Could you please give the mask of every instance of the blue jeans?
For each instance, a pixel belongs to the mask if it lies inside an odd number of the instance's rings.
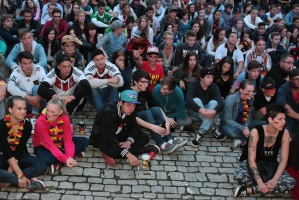
[[[32,156],[25,152],[23,152],[22,157],[18,160],[18,164],[19,166],[26,178],[30,179],[38,176],[44,174],[44,173],[47,169],[47,167],[45,163],[40,159],[36,157]],[[6,182],[16,186],[18,185],[18,181],[17,176],[15,173],[11,173],[7,172],[9,165],[6,159],[3,155],[0,155],[0,182]]]
[[[190,126],[192,124],[192,120],[189,116],[185,114],[185,117],[183,118],[176,118],[177,126],[178,127],[180,128],[182,126]]]
[[[151,124],[158,125],[158,126],[162,125],[165,120],[161,110],[161,108],[156,106],[143,111],[137,113],[137,117]],[[148,130],[153,140],[155,140],[156,144],[159,146],[160,146],[164,143],[169,141],[170,140],[174,138],[170,132],[167,136],[163,137],[159,134],[149,129]]]
[[[46,163],[46,165],[50,165],[56,163],[60,163],[50,151],[43,146],[37,146],[39,147],[35,147],[34,150],[35,155]],[[75,154],[73,155],[77,156],[80,153],[84,151],[88,145],[88,139],[84,137],[73,137],[72,139],[75,145]]]
[[[247,140],[247,139],[242,132],[238,129],[230,125],[225,123],[221,120],[220,124],[220,128],[223,133],[228,137],[232,139],[238,139],[242,141],[243,142]]]
[[[117,101],[119,96],[118,88],[116,88],[112,86],[108,85],[108,86],[102,89],[98,88],[92,88],[92,94],[91,92],[92,101],[93,101],[92,103],[96,108],[97,113],[103,105],[108,102],[110,102]]]
[[[213,127],[217,127],[216,126],[213,119],[211,120],[207,118],[204,117],[201,113],[193,111],[194,110],[188,109],[187,110],[187,114],[192,118],[199,119],[203,122],[202,123],[199,128],[199,131],[203,133],[203,134],[207,134],[208,130]],[[209,110],[213,110],[218,104],[218,102],[214,100],[211,100],[208,104],[204,105],[203,104],[200,98],[194,98],[193,101],[202,108],[205,108]]]

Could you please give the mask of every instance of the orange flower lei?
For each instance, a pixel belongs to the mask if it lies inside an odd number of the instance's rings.
[[[11,119],[10,115],[8,114],[7,114],[4,119],[7,128],[10,129],[8,133],[8,141],[10,145],[12,151],[15,151],[17,147],[20,143],[20,140],[22,136],[24,128],[25,120],[26,119],[21,120],[18,127],[18,131],[16,136],[14,136],[12,128]]]
[[[242,116],[241,120],[244,124],[248,119],[248,118],[250,111],[252,103],[252,100],[246,100],[245,98],[241,97],[240,98],[243,105],[243,118]]]
[[[58,148],[61,149],[63,148],[63,127],[64,121],[60,119],[58,122],[58,126],[54,127],[53,125],[50,125],[49,129],[50,133],[50,137],[51,139]],[[47,122],[51,122],[53,121],[47,120]]]

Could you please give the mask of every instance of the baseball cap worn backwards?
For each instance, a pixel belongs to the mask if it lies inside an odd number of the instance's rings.
[[[140,104],[140,103],[138,100],[137,102],[138,94],[136,91],[132,90],[126,90],[121,93],[121,97],[120,99],[125,102],[136,104]]]
[[[58,56],[57,54],[56,61],[57,65],[58,65],[63,62],[66,61],[70,61],[71,63],[71,59],[69,55],[67,54],[59,54]]]

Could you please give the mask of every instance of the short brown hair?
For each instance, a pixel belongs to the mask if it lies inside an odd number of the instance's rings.
[[[5,21],[5,20],[9,19],[13,19],[14,18],[10,15],[8,14],[4,14],[1,16],[1,20],[2,26],[3,24]]]
[[[161,82],[161,87],[162,85],[166,85],[168,86],[168,90],[173,91],[175,89],[177,82],[176,84],[176,79],[171,75],[169,75],[165,77]]]
[[[27,28],[22,28],[18,31],[19,37],[20,38],[21,38],[28,33],[30,33],[30,30]]]
[[[186,37],[186,38],[191,37],[196,37],[197,35],[195,31],[193,30],[189,30],[188,32],[187,30]]]

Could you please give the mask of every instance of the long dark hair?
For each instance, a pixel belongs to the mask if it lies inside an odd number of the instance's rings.
[[[222,27],[218,27],[215,31],[213,35],[213,45],[216,46],[218,45],[218,41],[220,32],[222,31],[226,31],[226,29]]]
[[[126,69],[128,66],[128,57],[125,51],[121,49],[119,49],[119,50],[115,52],[112,56],[112,60],[111,58],[112,63],[116,65],[116,62],[115,62],[118,57],[123,56],[125,57],[125,62],[124,64]]]
[[[196,64],[193,70],[192,69],[192,74],[198,75],[199,74],[198,67],[199,69],[198,58],[197,53],[196,53],[193,51],[189,51],[186,55],[184,59],[183,64],[182,73],[184,77],[188,77],[188,69],[189,65],[188,63],[191,56],[195,56],[196,60]]]
[[[194,19],[194,16],[196,11],[195,8],[196,10],[195,4],[192,3],[188,5],[187,6],[188,18],[190,19]],[[190,7],[193,6],[194,6],[194,12],[192,13],[191,14]]]
[[[77,38],[81,39],[81,35],[79,30],[75,27],[71,26],[69,26],[66,32],[66,35],[70,35],[70,31],[74,30],[72,31],[74,31],[76,36],[77,36]]]
[[[53,27],[51,26],[50,26],[45,29],[44,34],[42,39],[42,43],[45,51],[45,54],[48,55],[48,46],[49,48],[48,36],[51,31],[54,31],[54,37],[53,41],[51,45],[51,54],[50,54],[53,58],[55,54],[58,50],[57,42],[56,37],[55,31]]]
[[[243,38],[245,34],[248,34],[249,35],[249,39],[252,40],[251,35],[249,31],[250,30],[244,29],[243,29],[240,36],[240,43],[244,42],[243,41]]]
[[[71,10],[71,11],[67,18],[68,22],[75,22],[75,18],[77,13],[74,13],[73,8],[73,6]],[[77,4],[76,2],[72,4],[72,6],[77,5],[79,6],[80,9],[80,7],[78,3]]]
[[[205,35],[203,30],[200,24],[199,20],[195,19],[196,20],[192,20],[190,26],[190,30],[194,30],[192,28],[194,24],[198,24],[199,26],[199,31],[197,33],[196,40],[201,40],[201,38]]]
[[[215,80],[216,85],[217,83],[224,84],[223,80],[221,76],[223,75],[222,68],[223,64],[227,63],[230,64],[230,69],[226,74],[230,75],[229,76],[228,82],[232,85],[234,78],[234,62],[231,56],[226,56],[222,58],[219,63],[218,62],[215,66],[217,72],[214,78]]]
[[[28,8],[34,11],[35,12],[37,11],[37,7],[34,1],[35,0],[31,0],[33,3],[33,8],[30,8],[28,5],[28,0],[25,0],[25,4],[24,8]],[[33,14],[35,15],[35,13]]]
[[[89,30],[93,30],[94,28],[96,31],[96,35],[95,33],[94,39],[95,43],[99,42],[97,40],[98,33],[97,26],[91,22],[90,22],[85,26],[84,30],[86,38],[86,41],[90,43],[91,43],[90,40]]]

